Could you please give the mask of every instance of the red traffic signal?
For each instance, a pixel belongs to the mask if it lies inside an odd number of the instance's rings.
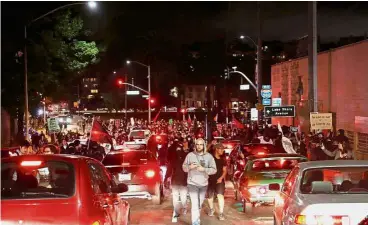
[[[154,99],[150,99],[150,103],[155,103],[155,100]]]
[[[124,82],[123,79],[118,79],[117,82],[118,85],[123,85]]]
[[[181,109],[181,112],[184,113],[187,111],[185,109]]]

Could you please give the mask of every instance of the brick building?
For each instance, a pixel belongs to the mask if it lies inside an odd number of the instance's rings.
[[[333,125],[335,130],[340,129],[345,129],[358,158],[363,158],[368,159],[368,58],[368,40],[360,42],[323,52],[318,54],[318,63],[317,67],[318,79],[318,112],[329,112],[333,113],[334,117]],[[301,125],[303,131],[309,131],[309,107],[310,103],[308,100],[308,58],[305,57],[273,65],[271,69],[271,79],[273,95],[274,98],[281,96],[283,105],[296,105],[296,118],[274,118],[273,123],[279,122],[286,125]],[[303,91],[301,95],[297,94],[299,90]]]

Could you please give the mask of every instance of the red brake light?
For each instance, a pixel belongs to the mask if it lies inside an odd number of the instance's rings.
[[[306,216],[304,215],[297,215],[295,218],[295,223],[298,224],[306,224]]]
[[[21,166],[40,166],[42,162],[43,161],[22,161],[21,164]]]
[[[257,155],[265,155],[265,152],[258,152]]]
[[[147,170],[145,173],[146,177],[151,178],[155,176],[155,171],[151,170]]]

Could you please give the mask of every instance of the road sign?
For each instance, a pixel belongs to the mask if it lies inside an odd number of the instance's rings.
[[[272,98],[272,106],[281,106],[282,104],[282,99],[280,98]]]
[[[60,129],[59,124],[57,118],[49,118],[47,121],[48,129],[50,133],[55,133],[60,132]]]
[[[251,121],[257,121],[258,119],[258,110],[255,108],[251,108]]]
[[[271,85],[262,85],[262,89],[267,90],[271,90]]]
[[[261,93],[262,98],[271,98],[272,96],[272,90],[267,89],[263,89],[262,88]]]
[[[138,91],[126,91],[126,94],[129,95],[138,95],[141,93]]]
[[[244,85],[240,85],[240,90],[249,90],[250,89],[250,85],[248,84],[242,84]]]
[[[257,103],[256,106],[256,108],[258,111],[262,111],[264,108],[265,107],[261,104]]]
[[[265,116],[266,118],[275,117],[295,117],[295,106],[277,106],[279,107],[271,106],[266,106],[264,112],[265,112]]]
[[[270,106],[271,104],[271,99],[267,98],[263,99],[262,100],[262,104],[265,106]]]

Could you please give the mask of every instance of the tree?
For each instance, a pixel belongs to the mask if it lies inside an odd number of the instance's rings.
[[[71,11],[66,11],[55,16],[56,22],[51,25],[47,22],[41,25],[46,28],[39,34],[39,38],[36,40],[31,39],[28,44],[29,48],[29,90],[32,92],[36,91],[51,97],[55,100],[66,99],[70,99],[70,94],[73,94],[73,83],[78,82],[80,77],[88,66],[97,62],[100,50],[94,41],[85,41],[90,36],[90,32],[83,29],[83,22],[80,17],[72,15]]]

